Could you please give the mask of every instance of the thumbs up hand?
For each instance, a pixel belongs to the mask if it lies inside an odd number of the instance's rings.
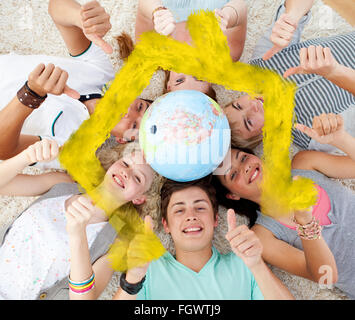
[[[151,261],[147,262],[147,252],[143,249],[145,248],[144,243],[151,241],[150,237],[154,236],[153,228],[154,224],[151,216],[147,215],[144,220],[144,234],[137,234],[129,244],[127,252],[128,266],[129,270],[127,272],[126,280],[130,283],[137,283],[141,281],[145,275],[149,266]],[[136,266],[132,268],[129,266]]]
[[[245,225],[238,226],[237,223],[234,210],[230,208],[227,212],[228,231],[225,237],[229,241],[232,251],[239,257],[240,257],[247,266],[247,267],[251,268],[259,264],[262,260],[261,256],[263,248],[261,242],[254,232]]]

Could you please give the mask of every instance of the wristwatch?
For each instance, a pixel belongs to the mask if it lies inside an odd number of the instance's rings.
[[[146,277],[144,276],[140,282],[133,284],[127,282],[126,277],[126,273],[122,273],[120,277],[120,287],[126,292],[131,295],[135,295],[140,291],[142,287]]]

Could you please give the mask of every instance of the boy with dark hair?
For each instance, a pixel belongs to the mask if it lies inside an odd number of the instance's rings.
[[[245,225],[237,226],[234,210],[228,210],[228,231],[225,238],[230,242],[232,252],[222,255],[212,245],[214,230],[218,223],[218,204],[215,190],[210,184],[210,176],[193,182],[183,183],[167,180],[161,191],[162,199],[161,207],[162,211],[162,222],[166,233],[170,233],[175,245],[176,255],[172,255],[168,252],[159,259],[143,266],[131,269],[121,276],[121,287],[115,295],[114,299],[241,299],[245,300],[254,299],[294,299],[287,288],[271,272],[261,258],[262,248],[260,241],[252,231]],[[128,255],[137,255],[137,248],[128,251]]]

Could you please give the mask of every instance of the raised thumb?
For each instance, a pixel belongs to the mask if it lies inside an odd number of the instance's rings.
[[[228,209],[227,214],[227,220],[228,228],[228,232],[235,229],[237,227],[237,223],[235,213],[233,209]]]

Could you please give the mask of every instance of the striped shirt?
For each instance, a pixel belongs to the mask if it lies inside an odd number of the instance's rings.
[[[355,96],[322,77],[315,74],[297,74],[289,77],[289,79],[295,81],[298,86],[295,97],[295,110],[296,122],[312,127],[312,122],[314,117],[323,113],[333,113],[338,114],[343,112],[352,106],[355,107]],[[355,69],[355,30],[351,33],[324,38],[312,39],[307,41],[292,45],[284,49],[267,61],[260,59],[251,60],[250,64],[256,65],[263,68],[274,70],[282,76],[284,72],[290,68],[299,65],[299,53],[300,49],[311,45],[318,46],[329,47],[335,59],[342,65]],[[294,143],[302,149],[307,149],[312,138],[293,128],[293,132]]]

